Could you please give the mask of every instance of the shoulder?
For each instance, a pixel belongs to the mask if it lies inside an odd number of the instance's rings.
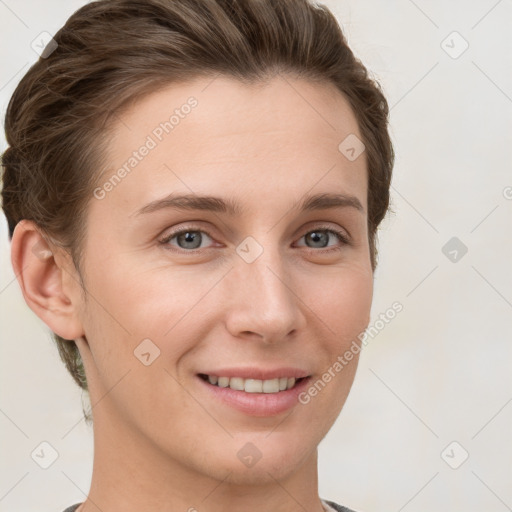
[[[76,510],[82,503],[77,503],[65,509],[63,512],[75,512]]]
[[[327,500],[321,500],[335,511],[338,512],[355,512],[355,511]]]

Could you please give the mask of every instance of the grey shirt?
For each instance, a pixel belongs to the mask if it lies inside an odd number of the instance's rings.
[[[339,512],[355,512],[350,509],[347,508],[339,505],[330,501],[324,500],[325,502],[335,510]],[[77,508],[81,505],[81,503],[77,503],[65,509],[64,512],[75,512]]]

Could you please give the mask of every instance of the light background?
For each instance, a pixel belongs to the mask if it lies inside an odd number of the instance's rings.
[[[503,512],[512,509],[512,230],[512,72],[512,2],[508,0],[451,1],[433,0],[330,0],[326,2],[341,22],[353,50],[380,81],[391,106],[391,129],[397,156],[392,189],[393,213],[383,224],[380,233],[380,262],[376,273],[371,325],[397,300],[405,308],[365,346],[353,389],[342,413],[320,448],[319,476],[321,496],[352,507],[359,512],[470,511]],[[92,470],[92,433],[82,420],[81,393],[63,368],[47,329],[25,305],[11,268],[6,221],[0,217],[0,294],[1,358],[0,427],[2,441],[0,511],[57,512],[85,498]],[[20,79],[37,57],[29,44],[42,30],[55,34],[72,12],[86,2],[75,0],[0,0],[0,98],[2,122],[8,100]],[[44,471],[31,459],[31,452],[43,441],[51,442],[60,455],[54,464]],[[454,236],[469,249],[466,254],[451,252],[441,249]],[[465,39],[469,48],[456,58]],[[466,451],[470,457],[457,469],[451,469],[463,460]],[[1,151],[7,146],[2,135]]]

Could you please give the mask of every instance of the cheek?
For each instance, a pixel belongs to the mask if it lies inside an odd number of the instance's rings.
[[[99,298],[91,305],[103,316],[110,316],[122,328],[134,337],[140,336],[147,337],[151,334],[162,338],[176,323],[190,311],[207,289],[210,279],[207,275],[197,279],[184,269],[170,268],[159,270],[154,268],[147,271],[137,261],[125,262],[121,261],[117,264],[95,265],[89,276],[88,288],[90,295]]]
[[[86,334],[89,339],[93,360],[92,364],[98,388],[97,394],[102,397],[108,390],[116,388],[109,396],[121,406],[116,409],[130,423],[137,423],[141,417],[147,417],[156,409],[167,412],[171,415],[188,405],[181,400],[180,387],[166,370],[174,374],[173,364],[192,347],[198,330],[185,331],[185,326],[190,324],[189,314],[205,286],[195,286],[184,276],[178,277],[180,273],[166,272],[166,278],[159,272],[137,272],[136,265],[95,265],[91,263],[86,283],[89,294],[86,311]],[[162,419],[164,423],[168,418],[165,414]]]
[[[303,296],[308,298],[307,303],[326,327],[326,331],[332,341],[331,350],[338,350],[349,344],[367,327],[372,302],[373,288],[373,274],[365,268],[349,268],[337,269],[320,282],[310,283],[305,290]]]
[[[94,344],[91,348],[98,371],[104,384],[108,388],[129,369],[134,375],[154,367],[167,367],[171,369],[176,362],[194,348],[199,340],[207,337],[209,327],[208,320],[212,315],[204,315],[204,305],[207,301],[201,300],[218,280],[218,276],[208,272],[199,273],[183,268],[165,268],[147,271],[133,262],[124,264],[122,258],[117,258],[118,263],[113,265],[111,261],[105,261],[101,264],[91,262],[87,277],[86,287],[89,293],[85,323],[86,334]],[[150,351],[151,367],[143,366],[137,356]],[[150,377],[151,372],[141,374],[141,382]],[[204,316],[204,322],[197,321]]]

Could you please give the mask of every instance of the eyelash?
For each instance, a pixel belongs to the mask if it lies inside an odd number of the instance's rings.
[[[213,240],[215,239],[209,232],[203,229],[200,229],[196,226],[188,226],[172,233],[159,240],[160,244],[166,246],[166,249],[180,253],[188,253],[195,254],[202,249],[188,249],[175,248],[170,245],[169,242],[176,237],[187,232],[199,232],[205,234]],[[346,234],[341,231],[332,228],[332,227],[320,226],[306,232],[301,238],[313,232],[321,231],[333,234],[337,236],[341,242],[343,246],[338,246],[323,248],[313,248],[305,246],[301,246],[313,252],[323,251],[323,253],[330,253],[334,251],[339,251],[343,249],[343,247],[351,244]]]

